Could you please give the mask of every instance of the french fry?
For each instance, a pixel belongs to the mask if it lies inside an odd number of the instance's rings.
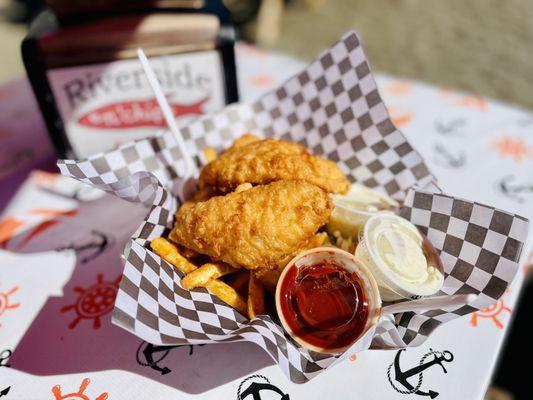
[[[209,162],[214,161],[217,157],[217,155],[215,149],[211,147],[207,147],[203,149],[204,156],[206,161]]]
[[[260,281],[256,278],[254,273],[251,270],[249,280],[247,306],[248,316],[251,320],[258,315],[265,315],[265,295],[264,291],[263,286]]]
[[[205,287],[218,297],[222,301],[234,308],[243,315],[247,315],[247,303],[232,287],[220,280],[216,279],[208,282]]]
[[[153,239],[150,245],[152,249],[160,256],[165,260],[171,264],[178,270],[185,274],[187,274],[198,268],[194,264],[190,263],[185,257],[181,255],[177,247],[166,239],[161,237]]]
[[[182,285],[185,289],[190,290],[196,287],[200,286],[205,287],[209,280],[216,279],[222,276],[238,271],[238,270],[225,263],[219,262],[213,262],[205,264],[186,275],[182,280]]]
[[[234,192],[237,193],[242,192],[249,189],[253,187],[251,183],[247,182],[240,184],[236,187]]]
[[[277,283],[281,274],[281,270],[271,269],[258,269],[255,274],[255,278],[261,282],[264,288],[265,288],[271,293],[275,293]]]
[[[242,271],[238,272],[228,284],[232,287],[238,292],[241,292],[248,285],[249,275],[250,275],[248,270],[240,270]]]

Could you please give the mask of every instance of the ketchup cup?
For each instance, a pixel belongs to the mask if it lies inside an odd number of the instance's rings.
[[[341,354],[356,342],[373,326],[378,322],[381,311],[381,300],[377,283],[368,268],[351,254],[341,249],[330,247],[318,247],[299,254],[288,263],[281,275],[277,285],[275,298],[278,315],[285,330],[300,345],[312,351],[329,354]]]

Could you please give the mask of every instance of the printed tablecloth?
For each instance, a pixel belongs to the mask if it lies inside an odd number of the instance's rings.
[[[526,247],[518,276],[501,301],[492,307],[441,326],[421,347],[398,351],[365,351],[303,385],[291,384],[265,352],[251,343],[164,347],[152,346],[110,323],[110,314],[122,269],[120,256],[124,245],[146,213],[142,205],[128,203],[89,189],[76,182],[52,173],[35,171],[19,186],[28,171],[37,168],[53,170],[52,150],[27,82],[22,80],[0,88],[0,207],[7,205],[0,218],[0,399],[113,399],[227,399],[320,399],[324,398],[403,399],[429,396],[444,399],[481,399],[490,380],[526,272],[530,243]],[[378,75],[378,86],[396,124],[425,159],[446,193],[486,203],[533,219],[533,178],[529,172],[533,166],[533,113],[451,90]],[[241,43],[236,50],[242,99],[252,99],[302,69],[305,64],[290,57],[262,51]]]

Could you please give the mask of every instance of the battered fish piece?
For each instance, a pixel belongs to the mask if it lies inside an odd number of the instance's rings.
[[[188,200],[183,203],[181,207],[183,209],[185,209],[199,202],[205,201],[214,196],[222,194],[214,188],[212,187],[204,187],[202,188],[197,190],[197,192]]]
[[[245,133],[234,141],[234,142],[230,148],[233,148],[242,147],[248,144],[262,140],[261,139],[261,138],[251,133]]]
[[[199,188],[213,186],[225,193],[233,191],[239,184],[247,182],[261,185],[280,180],[302,180],[313,184],[329,192],[336,193],[346,193],[351,185],[337,164],[327,159],[310,154],[307,149],[297,144],[284,142],[276,139],[269,138],[264,140],[254,141],[243,146],[229,148],[217,159],[209,163],[202,169],[199,179]]]
[[[243,267],[248,269],[265,268],[276,268],[280,260],[295,252],[312,239],[317,230],[327,222],[333,209],[333,205],[327,193],[320,188],[307,182],[286,180],[274,182],[267,185],[257,186],[247,190],[214,197],[206,201],[197,203],[178,211],[174,228],[169,236],[172,241],[211,257],[212,261],[223,261],[236,268]]]

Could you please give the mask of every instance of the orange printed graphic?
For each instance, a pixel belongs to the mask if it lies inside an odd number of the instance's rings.
[[[34,238],[48,229],[58,224],[60,222],[57,220],[49,220],[43,222],[35,227],[21,242],[19,246],[16,247],[19,249],[23,247],[27,244]]]
[[[0,316],[2,316],[6,311],[18,308],[20,305],[20,303],[12,303],[10,299],[10,296],[17,292],[19,288],[20,287],[16,286],[12,288],[12,289],[5,293],[4,292],[0,292]],[[2,326],[1,322],[0,324],[0,328]]]
[[[485,99],[478,95],[464,95],[454,92],[447,88],[442,88],[440,92],[442,96],[450,100],[454,104],[466,108],[472,109],[476,109],[480,111],[487,111],[487,103]]]
[[[18,219],[13,217],[8,217],[0,221],[0,244],[4,243],[13,237],[19,228],[24,225],[24,221]]]
[[[498,329],[502,329],[504,326],[498,318],[500,314],[504,311],[511,313],[511,309],[505,305],[501,297],[496,303],[472,314],[470,321],[470,324],[474,327],[478,327],[478,318],[485,318],[492,319],[493,323]]]
[[[25,221],[12,217],[8,217],[0,222],[0,246],[6,248],[9,240],[13,238],[20,227],[24,225]],[[18,251],[27,244],[34,238],[50,228],[61,222],[59,219],[50,219],[42,222],[35,226],[19,244],[17,247]],[[54,218],[63,217],[71,217],[76,215],[78,211],[76,209],[72,210],[62,210],[47,208],[35,208],[27,211],[27,214],[36,214]]]
[[[266,53],[255,46],[245,43],[244,43],[239,46],[239,50],[240,50],[247,55],[253,57],[262,59],[266,57]]]
[[[385,86],[385,91],[392,95],[397,96],[402,96],[408,94],[411,90],[411,84],[407,83],[408,82],[397,81],[393,81]]]
[[[457,104],[466,108],[472,108],[477,109],[481,111],[485,111],[487,107],[487,105],[486,100],[479,96],[462,96],[456,100],[456,104]]]
[[[392,121],[396,126],[400,128],[405,126],[411,122],[413,118],[413,113],[405,110],[393,105],[394,106],[389,106],[388,108]]]
[[[260,87],[266,87],[270,86],[274,83],[274,79],[269,75],[265,74],[259,74],[252,76],[249,80],[249,82],[251,86]]]
[[[355,354],[353,354],[349,356],[349,361],[356,361],[357,357]]]
[[[47,187],[54,186],[57,181],[58,177],[59,179],[60,174],[53,173],[42,171],[34,171],[31,176],[31,178],[37,186],[41,187],[45,186]]]
[[[118,286],[121,276],[114,281],[110,282],[104,281],[103,274],[97,274],[97,283],[85,289],[78,286],[73,289],[79,294],[78,300],[73,304],[65,306],[61,309],[61,313],[74,310],[77,316],[67,327],[73,330],[82,319],[93,320],[93,329],[98,329],[101,325],[101,318],[107,314],[113,309],[114,303],[118,290]]]
[[[58,216],[73,216],[77,214],[77,210],[76,209],[70,210],[63,210],[48,208],[34,208],[36,209],[31,209],[27,212],[30,214],[33,214],[51,216],[57,217]]]
[[[529,272],[533,270],[533,250],[529,255],[526,261],[523,265],[523,270],[524,274],[528,274]]]
[[[522,138],[513,138],[505,136],[500,138],[493,141],[493,145],[501,158],[505,158],[509,157],[513,159],[518,162],[521,162],[524,158],[529,157],[533,155],[533,149],[528,146]]]
[[[54,400],[91,400],[85,393],[85,391],[90,382],[90,378],[84,378],[77,392],[68,393],[66,394],[62,394],[61,386],[57,385],[53,386],[51,390],[54,396]],[[108,392],[103,392],[93,400],[104,400],[108,399]]]

